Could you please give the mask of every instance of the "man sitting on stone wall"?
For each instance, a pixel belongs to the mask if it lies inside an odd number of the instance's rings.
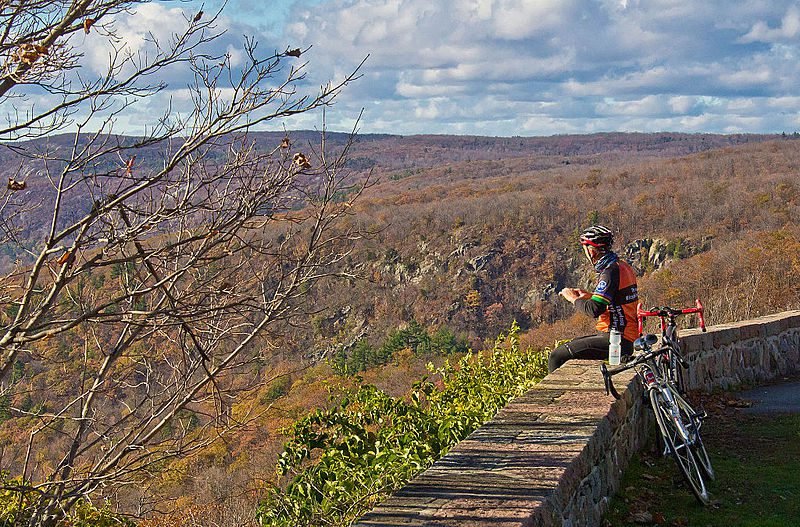
[[[622,334],[621,351],[623,356],[632,354],[633,342],[638,336],[636,308],[638,300],[636,273],[630,265],[619,259],[616,253],[612,251],[613,235],[609,229],[601,225],[592,225],[581,234],[580,241],[586,256],[599,276],[593,294],[581,289],[571,288],[563,288],[559,294],[575,306],[579,310],[598,320],[596,327],[600,334],[580,337],[559,346],[551,352],[549,359],[549,372],[553,371],[572,358],[608,360],[609,352],[609,330],[617,330]]]

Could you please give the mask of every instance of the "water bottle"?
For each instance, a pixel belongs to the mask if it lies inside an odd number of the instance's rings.
[[[615,329],[610,329],[609,346],[609,365],[615,366],[620,364],[621,350],[621,333]]]

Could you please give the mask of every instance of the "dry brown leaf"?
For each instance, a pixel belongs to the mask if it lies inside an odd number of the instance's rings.
[[[68,250],[60,256],[57,262],[60,265],[64,265],[71,261],[73,257],[73,252]]]
[[[17,61],[29,65],[33,65],[40,57],[42,53],[37,48],[45,49],[47,48],[28,43],[22,43],[15,52],[13,58]]]
[[[137,156],[133,155],[127,160],[125,167],[125,172],[128,176],[132,175],[132,172],[136,157]]]
[[[635,512],[630,515],[630,520],[638,524],[647,525],[652,524],[654,519],[653,514],[648,511],[644,511],[640,512]]]
[[[7,188],[12,191],[24,190],[27,186],[26,181],[18,181],[13,179],[9,177],[8,182]]]
[[[311,164],[304,154],[300,153],[296,153],[293,158],[295,164],[303,169],[311,168]]]

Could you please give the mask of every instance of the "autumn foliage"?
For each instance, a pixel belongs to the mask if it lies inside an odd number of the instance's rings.
[[[322,421],[333,411],[356,412],[352,395],[348,405],[331,394],[357,392],[361,383],[375,387],[370,400],[401,405],[427,371],[426,362],[457,361],[466,349],[492,349],[495,337],[517,321],[521,348],[554,346],[555,341],[593,332],[593,324],[556,295],[564,285],[590,287],[594,278],[576,244],[578,231],[597,221],[615,229],[617,250],[638,269],[641,298],[646,305],[691,305],[700,296],[711,325],[800,307],[800,185],[797,177],[800,155],[794,138],[660,134],[610,134],[545,138],[486,138],[363,136],[351,148],[349,166],[363,178],[371,171],[381,183],[365,190],[338,229],[370,233],[343,256],[348,278],[322,280],[307,295],[308,316],[277,326],[270,336],[270,350],[237,370],[237,378],[255,381],[226,409],[226,417],[242,423],[235,433],[218,439],[188,458],[158,467],[140,494],[125,491],[106,495],[119,509],[136,513],[137,499],[149,496],[146,525],[254,525],[256,507],[261,499],[261,518],[288,493],[300,492],[289,476],[310,470],[321,451],[298,460],[283,477],[274,472],[275,461],[296,429],[315,415]],[[82,350],[87,334],[76,334],[45,340],[13,366],[14,397],[0,400],[0,430],[6,467],[24,457],[25,433],[54,397],[67,400],[81,361],[98,361],[97,349]],[[125,266],[85,278],[82,294],[109,295],[128,271]],[[216,410],[211,402],[193,407],[175,423],[191,436],[205,415]],[[312,517],[336,506],[318,499],[320,509],[302,512]],[[0,317],[5,324],[15,315],[13,305],[4,305]],[[140,153],[135,165],[144,171],[151,158]],[[284,132],[261,136],[280,146]],[[4,247],[5,264],[20,255]],[[124,401],[124,388],[114,394]],[[346,192],[334,201],[345,202]]]

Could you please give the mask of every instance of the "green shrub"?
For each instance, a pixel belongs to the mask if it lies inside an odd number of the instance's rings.
[[[340,350],[334,354],[331,360],[331,365],[338,374],[351,374],[363,371],[370,367],[381,365],[391,361],[395,354],[404,349],[411,349],[414,354],[419,355],[433,354],[442,355],[448,355],[468,352],[468,347],[466,341],[457,337],[453,332],[446,328],[440,328],[432,335],[420,324],[413,319],[407,327],[391,332],[381,346],[377,348],[370,345],[366,339],[361,339],[350,351]]]
[[[445,454],[451,447],[489,419],[512,398],[525,392],[546,373],[547,353],[519,349],[518,328],[515,322],[508,336],[500,336],[491,350],[480,353],[468,353],[454,364],[447,361],[438,371],[429,366],[439,379],[435,382],[425,378],[416,383],[407,397],[392,397],[371,385],[362,385],[329,410],[318,410],[295,423],[278,462],[278,473],[291,479],[283,490],[275,488],[263,500],[256,514],[261,525],[294,527],[321,525],[347,525]]]

